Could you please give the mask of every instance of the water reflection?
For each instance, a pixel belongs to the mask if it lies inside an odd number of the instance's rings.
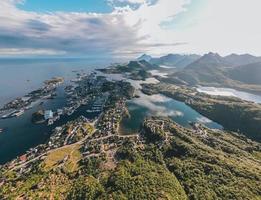
[[[207,87],[202,87],[200,85],[197,89],[198,93],[199,92],[205,93],[210,95],[225,96],[230,96],[239,98],[243,100],[250,101],[257,103],[261,103],[261,96],[256,95],[245,92],[239,91],[234,89],[226,88]]]
[[[182,102],[177,101],[160,94],[151,95],[151,96],[144,94],[140,91],[141,83],[156,83],[159,81],[152,79],[144,81],[137,81],[129,80],[132,84],[137,90],[139,97],[131,100],[127,103],[130,115],[130,118],[126,118],[122,120],[121,127],[121,134],[130,134],[138,132],[139,128],[145,117],[150,116],[159,116],[170,117],[176,122],[185,127],[189,127],[190,122],[198,122],[206,125],[207,127],[217,129],[222,129],[222,126],[218,124],[203,116]]]

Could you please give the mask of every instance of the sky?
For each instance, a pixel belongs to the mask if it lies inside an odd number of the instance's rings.
[[[261,28],[260,24],[261,14],[260,10],[261,6],[261,0],[0,0],[0,57],[21,57],[25,56],[64,57],[110,57],[133,58],[145,53],[155,56],[164,55],[170,53],[193,54],[204,54],[210,52],[216,52],[224,56],[233,53],[241,54],[248,53],[261,57]]]

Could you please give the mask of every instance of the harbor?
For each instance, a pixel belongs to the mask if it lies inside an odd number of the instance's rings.
[[[31,109],[33,104],[38,101],[40,100],[49,99],[53,99],[56,95],[56,90],[58,86],[64,82],[64,79],[60,77],[55,77],[53,78],[45,81],[43,86],[40,88],[29,93],[22,97],[19,97],[9,102],[3,106],[0,110],[1,119],[5,119],[15,117],[19,117],[24,114],[25,111]]]
[[[36,145],[46,142],[52,133],[52,130],[68,122],[76,119],[82,116],[89,120],[91,122],[98,119],[98,117],[102,114],[109,97],[109,93],[100,89],[107,81],[105,77],[99,76],[95,73],[79,73],[76,78],[72,78],[66,81],[66,84],[60,84],[56,89],[56,96],[50,100],[50,98],[40,99],[33,103],[31,109],[24,109],[24,112],[18,117],[13,117],[4,119],[0,119],[0,127],[8,127],[4,134],[0,136],[5,138],[5,142],[0,142],[0,164],[8,161],[20,155]],[[33,122],[33,115],[41,110],[41,120],[37,123]],[[12,149],[13,145],[15,145],[16,149]],[[12,112],[19,115],[19,112]]]
[[[82,153],[88,157],[94,154],[100,156],[102,155],[103,149],[102,142],[114,142],[115,149],[127,139],[134,139],[134,141],[140,142],[137,136],[123,136],[119,135],[119,128],[121,119],[126,113],[126,100],[134,97],[134,88],[130,83],[123,81],[108,81],[104,76],[97,76],[94,72],[78,80],[75,88],[70,95],[66,94],[66,107],[63,108],[54,113],[51,109],[47,110],[37,111],[38,115],[43,115],[43,121],[48,123],[46,127],[51,127],[49,138],[44,143],[31,148],[22,154],[18,156],[12,161],[6,163],[3,167],[12,171],[16,171],[21,175],[28,173],[33,169],[35,163],[39,160],[44,159],[48,152],[71,145],[84,144],[84,152]],[[66,108],[70,109],[73,107],[67,107],[68,103],[80,105],[78,109],[72,110],[72,114],[64,113],[61,111]],[[58,112],[61,114],[61,120],[54,120]],[[84,105],[81,105],[82,99],[86,99]],[[86,141],[87,138],[91,138],[92,143],[90,145],[90,141]],[[93,149],[89,146],[92,145],[97,148]],[[87,113],[94,114],[87,116]],[[40,126],[40,124],[36,124],[36,126]],[[72,115],[74,117],[69,119]],[[84,113],[82,116],[82,110]]]

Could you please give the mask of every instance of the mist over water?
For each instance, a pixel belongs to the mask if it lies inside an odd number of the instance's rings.
[[[234,89],[226,88],[207,87],[206,87],[198,87],[197,90],[199,92],[205,93],[211,95],[228,96],[236,97],[241,99],[244,100],[253,102],[257,103],[261,103],[261,96],[256,95],[245,92],[239,91]]]

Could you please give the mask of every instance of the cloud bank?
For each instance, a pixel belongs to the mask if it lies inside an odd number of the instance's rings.
[[[91,55],[124,56],[131,56],[142,53],[151,48],[157,48],[166,45],[173,46],[180,45],[180,43],[161,43],[160,41],[146,42],[151,36],[146,32],[151,25],[150,14],[154,9],[149,2],[140,0],[128,0],[127,3],[136,3],[141,5],[136,9],[132,9],[128,6],[124,7],[116,7],[112,13],[103,14],[99,13],[60,12],[46,13],[28,12],[17,8],[17,3],[26,3],[25,1],[13,0],[2,0],[0,3],[0,55],[24,55],[30,55],[42,53],[48,55],[56,55],[85,56]],[[146,15],[142,15],[142,10],[146,10]]]
[[[104,54],[113,54],[115,50],[119,51],[122,49],[127,48],[131,49],[138,44],[141,38],[137,37],[136,32],[137,27],[133,26],[134,27],[127,26],[123,19],[120,15],[114,14],[79,13],[64,13],[60,12],[54,13],[44,13],[26,12],[18,9],[15,5],[14,1],[5,0],[0,3],[1,10],[0,13],[0,52],[4,50],[8,55],[8,49],[10,49],[10,53],[19,52],[18,54],[27,53],[29,48],[32,55],[33,49],[37,52],[41,51],[50,54],[60,54],[62,53],[70,55]]]
[[[25,11],[17,7],[17,4],[26,3],[26,0],[0,0],[0,56],[17,55],[41,55],[68,56],[91,56],[95,55],[129,57],[135,57],[140,54],[147,53],[154,55],[160,55],[173,52],[180,53],[205,53],[209,51],[214,51],[222,54],[237,53],[249,53],[261,55],[261,28],[258,24],[261,14],[259,10],[261,4],[261,0],[210,0],[107,0],[107,2],[113,6],[113,11],[109,13],[63,12],[42,13],[29,11]],[[200,1],[200,7],[196,8]]]

